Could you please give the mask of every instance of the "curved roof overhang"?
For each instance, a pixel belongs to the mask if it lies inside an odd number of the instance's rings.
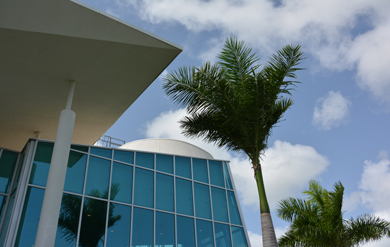
[[[72,108],[77,114],[72,143],[92,144],[110,128],[115,122],[172,61],[182,51],[181,47],[115,18],[99,12],[77,1],[63,0],[2,0],[0,6],[0,147],[21,150],[29,138],[37,131],[41,131],[41,138],[54,140],[60,112],[65,108],[69,81],[76,80],[76,86]]]

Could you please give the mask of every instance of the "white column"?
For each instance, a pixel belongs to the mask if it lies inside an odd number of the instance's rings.
[[[71,107],[75,85],[75,81],[71,81],[69,87],[69,91],[65,110],[61,111],[53,152],[44,198],[43,204],[40,217],[37,235],[36,236],[35,247],[54,247],[59,215],[65,179],[68,160],[76,115],[71,109]]]

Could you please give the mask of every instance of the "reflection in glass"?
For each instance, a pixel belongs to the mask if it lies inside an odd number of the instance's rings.
[[[193,216],[193,201],[192,186],[192,182],[184,179],[176,178],[176,212],[182,214]]]
[[[159,209],[173,212],[174,210],[174,183],[173,176],[157,173],[156,176],[156,208]]]
[[[225,190],[213,187],[211,187],[212,202],[213,210],[213,214],[214,220],[229,223],[228,216],[227,206]]]
[[[218,223],[214,223],[215,235],[216,247],[232,247],[231,240],[229,225],[222,224]]]
[[[154,188],[154,172],[139,168],[136,168],[135,171],[134,195],[134,203],[141,206],[150,207],[152,208],[154,203],[153,195],[154,191],[153,186]]]
[[[136,155],[136,165],[151,169],[154,169],[154,154],[150,153],[143,153],[137,152]]]
[[[168,173],[173,174],[173,156],[163,155],[158,155],[157,153],[156,158],[156,168],[159,172],[160,171]]]
[[[115,160],[131,164],[135,163],[134,162],[134,152],[126,151],[114,150],[114,158]]]
[[[220,161],[215,161],[209,160],[209,165],[210,179],[210,183],[217,186],[224,187],[225,187],[224,183],[224,179],[222,162]]]
[[[191,158],[181,157],[176,156],[175,159],[175,174],[178,176],[184,177],[190,179],[191,179]]]
[[[237,205],[235,197],[233,192],[231,191],[227,191],[228,197],[229,212],[230,218],[230,222],[231,224],[242,225],[240,216]]]
[[[209,186],[197,183],[194,183],[195,204],[195,206],[196,216],[204,218],[211,219],[210,199]]]
[[[133,167],[131,166],[115,162],[113,164],[112,177],[111,186],[112,190],[111,192],[110,199],[113,200],[127,203],[131,203],[132,195],[133,170]],[[117,187],[118,191],[118,193],[112,193],[114,187]]]
[[[2,219],[3,211],[4,210],[7,199],[7,197],[2,195],[0,195],[0,220]]]
[[[13,206],[15,197],[15,193],[11,196],[10,200],[10,204],[9,202],[8,210],[5,212],[5,217],[1,232],[0,241],[0,246],[3,246],[4,241],[6,236],[8,225],[12,211]],[[5,204],[4,200],[2,204],[2,205]]]
[[[84,152],[88,152],[89,147],[87,146],[75,145],[71,145],[71,149],[79,150],[80,151]]]
[[[91,156],[90,156],[89,160],[87,177],[86,188],[86,194],[95,197],[107,199],[108,197],[108,190],[110,171],[110,162],[111,161]]]
[[[18,157],[18,153],[12,152],[5,150],[3,150],[0,159],[0,192],[7,193],[8,193],[9,188],[10,184]]]
[[[200,247],[212,247],[214,246],[213,233],[212,224],[211,222],[197,219],[196,221],[197,235],[197,246]]]
[[[208,183],[208,178],[207,165],[207,161],[202,159],[193,159],[193,174],[194,178],[193,179],[201,182]]]
[[[223,162],[224,172],[226,183],[226,187],[229,189],[233,189],[231,182],[229,173],[227,167],[227,163],[225,162]]]
[[[114,218],[120,216],[120,219],[116,221],[113,225],[107,229],[107,243],[106,247],[116,247],[129,246],[130,236],[131,209],[132,207],[114,203],[110,203],[110,215],[112,214]]]
[[[239,227],[231,226],[232,232],[233,246],[236,247],[246,247],[248,246],[246,240],[245,234],[244,233],[243,228]]]
[[[90,149],[90,153],[96,155],[107,158],[111,158],[112,154],[112,150],[110,149],[101,148],[91,147]]]
[[[134,247],[152,247],[153,245],[153,227],[154,229],[153,223],[154,221],[153,212],[154,211],[135,207],[132,209],[134,210],[133,215],[133,226],[134,226],[132,230],[132,242],[131,246]]]
[[[46,186],[47,179],[50,166],[51,159],[53,150],[53,143],[39,142],[38,142],[32,167],[29,183],[42,186]]]
[[[78,228],[80,212],[81,208],[81,202],[82,200],[80,196],[72,195],[64,193],[62,197],[61,207],[60,212],[55,243],[55,247],[75,247],[76,243]]]
[[[185,217],[181,216],[177,216],[177,242],[178,246],[185,247],[195,247],[194,219],[192,218]]]
[[[175,222],[174,215],[168,213],[156,212],[156,235],[155,246],[160,247],[176,246],[175,245]]]
[[[67,168],[65,184],[64,189],[66,191],[78,193],[82,193],[84,183],[85,171],[86,164],[87,160],[87,155],[85,154],[80,153],[72,151],[70,151],[68,163]]]

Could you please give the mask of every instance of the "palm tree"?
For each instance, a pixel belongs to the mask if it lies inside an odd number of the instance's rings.
[[[288,97],[293,86],[298,82],[294,80],[285,80],[285,78],[297,79],[294,72],[302,69],[296,67],[304,57],[299,45],[287,45],[270,58],[270,62],[262,67],[258,63],[259,59],[243,41],[239,42],[234,38],[226,39],[224,47],[218,57],[219,61],[212,66],[209,62],[198,68],[192,67],[182,67],[175,71],[166,75],[163,87],[167,95],[182,106],[186,107],[188,115],[180,121],[184,136],[202,138],[208,142],[212,142],[221,147],[226,147],[231,150],[245,153],[251,161],[255,176],[260,202],[263,239],[263,246],[277,246],[277,244],[264,186],[260,162],[260,157],[267,147],[267,141],[272,129],[281,119],[284,113],[294,102]]]
[[[340,181],[335,183],[333,192],[322,188],[317,181],[312,180],[309,184],[309,190],[303,192],[307,195],[307,200],[293,198],[289,198],[280,202],[278,206],[278,216],[284,220],[291,222],[291,224],[285,235],[279,239],[279,246],[286,246],[293,247],[297,246],[324,247],[342,247],[357,246],[366,242],[380,239],[386,235],[390,238],[390,223],[372,215],[364,215],[347,220],[343,218],[342,204],[343,198],[344,188]]]

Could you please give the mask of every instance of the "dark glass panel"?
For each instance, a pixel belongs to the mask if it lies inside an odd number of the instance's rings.
[[[90,153],[96,155],[107,158],[111,158],[112,156],[112,149],[99,148],[91,147],[90,148]]]
[[[64,191],[67,191],[81,194],[83,190],[84,181],[87,158],[87,154],[77,153],[79,152],[70,151],[70,153],[67,167],[66,178],[65,182]]]
[[[230,216],[230,222],[231,224],[242,225],[240,216],[238,208],[234,194],[232,191],[227,191],[228,195],[229,212]]]
[[[136,165],[151,169],[154,169],[154,154],[150,153],[143,153],[137,152],[136,155]]]
[[[173,177],[168,175],[157,173],[156,176],[156,208],[159,209],[174,212],[174,182]]]
[[[88,198],[84,198],[84,203],[82,213],[82,217],[80,233],[79,244],[80,247],[103,247],[104,245],[105,232],[105,228],[107,208],[107,202]],[[109,215],[113,218],[114,216]]]
[[[173,174],[173,156],[163,155],[156,155],[156,169],[160,171],[168,173]]]
[[[8,193],[9,188],[12,178],[17,160],[18,156],[18,153],[12,152],[5,150],[3,150],[0,159],[0,192],[7,193]]]
[[[231,226],[232,232],[233,246],[236,247],[248,247],[245,235],[243,229],[244,228],[239,227]]]
[[[0,242],[0,246],[4,246],[3,245],[6,235],[9,222],[12,211],[13,206],[15,197],[15,192],[11,197],[9,205],[7,209],[7,210],[4,221],[1,231]],[[3,208],[4,208],[3,203],[5,203],[3,200],[2,207]]]
[[[177,157],[176,155],[175,160],[175,174],[178,176],[184,177],[190,179],[191,179],[191,160],[190,158],[182,157]]]
[[[216,247],[232,247],[231,240],[229,225],[214,223],[215,235]]]
[[[176,178],[176,212],[182,214],[193,216],[193,199],[192,186],[192,182],[184,179]]]
[[[211,219],[211,211],[210,206],[211,208],[210,199],[209,186],[197,183],[194,183],[195,204],[195,206],[196,216],[204,218]]]
[[[129,247],[130,235],[131,211],[131,207],[114,203],[110,203],[109,215],[109,219],[107,233],[107,243],[106,247]]]
[[[134,162],[134,152],[127,151],[115,150],[114,151],[114,158],[115,160],[131,164],[135,163]]]
[[[224,222],[229,223],[228,216],[227,206],[225,190],[213,187],[211,187],[212,202],[213,210],[213,216],[215,221],[220,221]]]
[[[154,194],[153,196],[154,190],[154,172],[139,168],[136,168],[135,171],[134,195],[134,203],[141,206],[149,207],[153,208],[154,206]]]
[[[46,186],[47,178],[48,176],[53,149],[54,143],[38,142],[32,167],[29,183],[42,186]]]
[[[202,159],[193,159],[193,174],[194,178],[193,179],[201,182],[208,183],[208,178],[207,165],[207,161]]]
[[[155,246],[160,247],[176,246],[175,245],[175,219],[173,214],[158,212],[156,212],[156,227]]]
[[[111,161],[91,156],[90,156],[89,160],[87,177],[86,188],[85,194],[95,197],[107,199],[108,197],[108,190],[110,171],[110,162]]]
[[[194,219],[192,218],[185,217],[181,216],[177,216],[177,245],[183,247],[195,247],[195,236],[194,223]]]
[[[115,162],[114,162],[113,166],[111,186],[111,192],[110,199],[113,200],[127,203],[131,203],[132,197],[132,193],[133,171],[133,167],[131,166]]]
[[[5,210],[5,205],[7,200],[7,196],[1,195],[0,196],[0,221],[2,218],[4,208]]]
[[[227,164],[226,162],[223,162],[224,169],[224,173],[226,182],[226,187],[229,189],[233,189],[231,182],[230,176],[228,171]]]
[[[214,246],[213,233],[212,224],[211,222],[197,219],[196,221],[197,235],[197,246],[200,247],[212,247]]]
[[[134,247],[152,247],[153,245],[153,227],[154,229],[153,223],[154,221],[153,212],[154,211],[145,209],[134,207],[133,220],[132,238],[132,242],[131,246]]]
[[[86,146],[74,145],[71,145],[71,149],[79,150],[80,151],[84,152],[88,152],[88,148],[90,147]]]
[[[211,184],[222,187],[225,187],[224,183],[224,179],[222,162],[220,161],[215,161],[209,160],[209,164],[210,182]]]

